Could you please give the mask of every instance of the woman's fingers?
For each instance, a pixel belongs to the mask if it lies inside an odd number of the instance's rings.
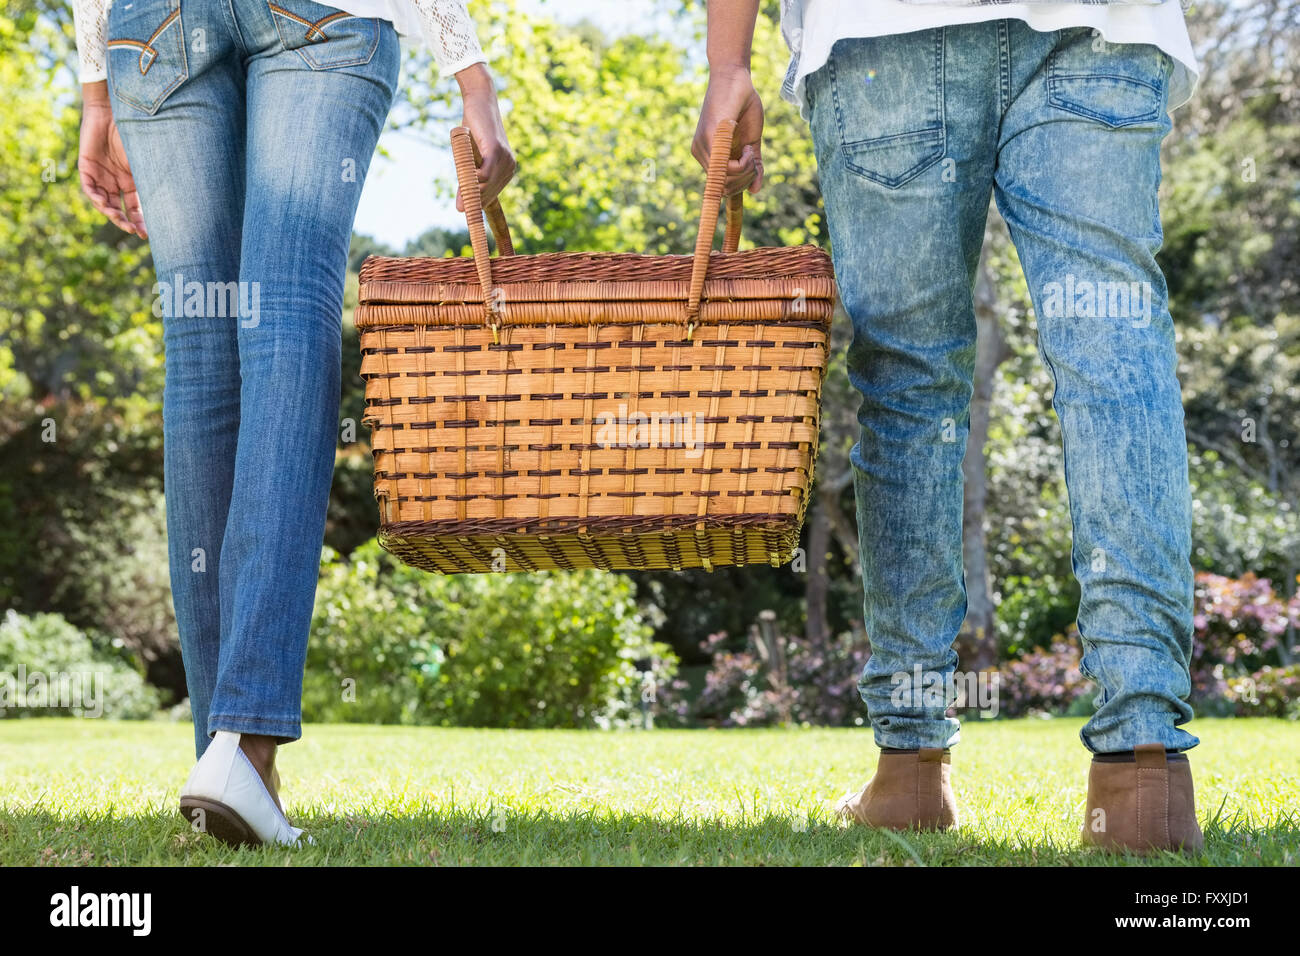
[[[712,147],[713,131],[702,121],[699,125],[691,146],[691,154],[702,167],[707,170]]]
[[[129,180],[123,192],[124,205],[125,213],[133,231],[142,239],[148,239],[138,192],[135,187],[133,180]]]
[[[482,162],[477,170],[477,179],[480,185],[481,205],[485,207],[495,199],[514,176],[517,166],[514,156],[508,146],[497,144],[485,151]],[[456,199],[456,209],[464,213],[464,197],[458,189]]]
[[[79,178],[83,192],[97,210],[123,231],[147,238],[140,201],[120,137],[106,107],[87,104],[83,111],[78,158]]]
[[[80,172],[80,179],[82,190],[96,210],[106,215],[108,214],[109,202],[108,194],[91,176],[86,169],[83,162]]]
[[[83,168],[81,175],[83,191],[96,209],[118,227],[128,232],[135,231],[122,209],[120,193],[115,184],[108,186],[102,185],[94,171],[89,171]]]
[[[516,167],[515,157],[507,147],[498,146],[486,155],[483,164],[478,171],[478,178],[481,185],[484,206],[492,202],[513,177]]]
[[[138,192],[135,186],[125,149],[115,122],[109,125],[108,152],[117,182],[117,189],[121,196],[126,218],[129,224],[127,228],[141,238],[147,238]]]
[[[479,64],[455,75],[461,86],[464,108],[463,123],[470,131],[478,164],[477,177],[484,207],[493,202],[515,173],[516,163],[504,129],[493,83],[485,67]],[[463,197],[458,195],[457,208],[463,211],[464,206]]]
[[[757,193],[763,182],[761,152],[761,144],[746,144],[741,148],[739,158],[729,159],[724,184],[724,195],[729,196],[747,189],[750,193]],[[702,122],[691,147],[692,156],[707,170],[712,146],[713,135]]]

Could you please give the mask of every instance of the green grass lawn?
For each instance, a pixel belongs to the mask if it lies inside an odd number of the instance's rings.
[[[279,763],[290,819],[313,834],[318,844],[302,849],[232,850],[189,830],[176,809],[176,797],[193,760],[189,725],[61,719],[0,720],[0,865],[275,864],[842,864],[889,865],[1186,863],[1172,853],[1145,860],[1079,848],[1088,761],[1074,720],[973,722],[954,754],[954,784],[963,817],[959,829],[945,834],[898,834],[840,826],[829,813],[829,801],[867,779],[877,756],[868,730],[770,730],[603,732],[456,730],[338,725],[309,727],[303,740],[282,749]],[[1200,820],[1206,831],[1207,851],[1198,863],[1223,865],[1300,864],[1300,724],[1281,720],[1205,720],[1191,727],[1204,743],[1191,754]]]

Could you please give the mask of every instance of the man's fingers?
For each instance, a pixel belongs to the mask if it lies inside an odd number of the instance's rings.
[[[734,159],[729,161],[724,185],[724,194],[729,196],[748,187],[755,178],[757,171],[753,154],[747,151],[743,153],[741,159]]]
[[[711,137],[707,135],[702,131],[693,139],[691,151],[693,157],[707,170],[712,144]]]
[[[755,183],[761,184],[761,149],[755,144],[739,144],[735,147],[736,157],[728,161],[724,183],[724,193],[729,196],[748,188],[752,192],[757,191]],[[712,144],[703,134],[703,123],[700,132],[692,143],[692,155],[707,171]]]
[[[754,163],[756,175],[753,181],[748,187],[751,194],[757,194],[763,185],[764,170],[761,153],[761,144],[755,148],[754,159]]]

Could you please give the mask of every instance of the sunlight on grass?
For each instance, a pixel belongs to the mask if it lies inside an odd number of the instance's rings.
[[[963,818],[959,829],[945,834],[893,834],[839,826],[829,813],[829,802],[869,777],[877,753],[864,730],[765,730],[618,732],[472,730],[338,725],[308,727],[304,740],[282,749],[279,762],[290,819],[311,831],[318,845],[300,850],[229,850],[187,829],[174,801],[192,763],[190,728],[180,724],[42,719],[0,721],[0,864],[596,864],[854,864],[883,865],[1203,863],[1233,865],[1300,864],[1300,723],[1266,720],[1199,720],[1192,729],[1204,742],[1191,755],[1208,852],[1196,862],[1165,854],[1149,861],[1079,848],[1088,761],[1075,720],[978,722],[968,726],[954,756],[954,783]]]

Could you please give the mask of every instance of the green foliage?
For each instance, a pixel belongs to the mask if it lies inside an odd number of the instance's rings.
[[[1081,654],[1077,630],[1071,626],[1065,634],[1056,634],[1047,647],[1035,647],[1022,655],[1005,662],[999,670],[998,699],[1000,717],[1011,718],[1027,716],[1057,716],[1067,714],[1085,714],[1090,712],[1089,699],[1096,688],[1080,671]]]
[[[1209,312],[1225,318],[1244,314],[1265,325],[1274,313],[1300,308],[1300,285],[1295,281],[1300,260],[1300,202],[1294,188],[1300,173],[1300,102],[1294,94],[1294,77],[1281,70],[1262,78],[1257,88],[1228,92],[1216,105],[1212,89],[1203,89],[1199,107],[1209,99],[1209,117],[1197,117],[1188,133],[1171,141],[1166,159],[1164,208],[1164,244],[1158,260],[1166,274],[1175,318],[1194,324]]]
[[[1300,721],[1300,663],[1283,667],[1266,665],[1251,675],[1228,679],[1229,697],[1236,703],[1236,716],[1261,717],[1279,717]]]
[[[81,194],[76,167],[79,119],[68,8],[43,1],[38,4],[7,4],[0,8],[0,98],[4,101],[6,136],[0,146],[0,455],[0,604],[24,611],[59,611],[78,627],[107,632],[148,665],[150,678],[165,686],[183,688],[173,628],[157,493],[161,471],[162,334],[151,307],[153,279],[146,245],[106,222]]]
[[[106,717],[122,719],[142,719],[152,717],[160,706],[159,696],[128,663],[110,650],[99,650],[87,635],[56,614],[21,615],[10,609],[0,623],[0,718],[65,716]]]
[[[349,562],[328,558],[319,584],[303,706],[307,719],[508,727],[594,727],[626,722],[638,713],[642,681],[635,662],[654,659],[659,662],[658,681],[669,682],[676,661],[668,648],[650,643],[651,630],[637,608],[630,579],[598,572],[437,576],[406,567],[372,542],[355,549]]]
[[[153,276],[145,244],[110,225],[81,194],[76,166],[79,115],[71,71],[62,71],[41,54],[71,57],[69,38],[58,26],[28,10],[13,19],[0,11],[0,98],[4,101],[5,135],[0,144],[0,343],[0,396],[42,399],[49,395],[115,399],[139,393],[152,396],[155,409],[160,405],[162,362],[161,321],[151,313]]]
[[[1019,574],[1003,579],[1001,583],[1001,598],[997,610],[999,629],[999,651],[1003,656],[1012,657],[1024,652],[1045,647],[1053,636],[1063,633],[1075,620],[1080,594],[1077,581],[1072,575],[1044,574],[1037,575]]]
[[[133,405],[121,404],[118,411],[98,403],[49,403],[42,407],[12,402],[0,416],[0,604],[27,613],[50,611],[61,613],[76,626],[113,635],[147,666],[151,680],[180,694],[184,688],[170,601],[161,488],[161,437],[151,419],[132,416]]]
[[[419,573],[401,567],[374,545],[357,548],[347,563],[327,553],[317,592],[303,696],[304,715],[307,720],[406,723],[432,722],[429,708],[431,693],[442,655],[424,615],[434,605],[421,603]]]
[[[1191,454],[1190,469],[1193,491],[1193,564],[1197,570],[1238,577],[1252,571],[1262,577],[1285,582],[1294,577],[1297,562],[1300,558],[1300,516],[1292,504],[1277,494],[1271,493],[1212,451]]]
[[[505,123],[521,170],[501,198],[519,252],[570,250],[684,253],[691,250],[699,217],[703,173],[689,151],[705,83],[703,63],[689,51],[702,37],[702,9],[683,10],[680,3],[662,2],[655,11],[670,28],[606,37],[589,25],[570,25],[557,21],[550,9],[527,13],[513,0],[484,9],[478,19],[479,35],[494,38],[486,51],[506,106]],[[758,197],[746,197],[746,240],[759,244],[817,242],[825,237],[812,148],[805,123],[774,94],[788,57],[773,18],[761,17],[755,37],[754,75],[769,78],[765,165],[768,184]],[[397,124],[418,129],[441,147],[458,118],[454,86],[438,79],[430,63],[411,63],[404,107],[397,112]]]

